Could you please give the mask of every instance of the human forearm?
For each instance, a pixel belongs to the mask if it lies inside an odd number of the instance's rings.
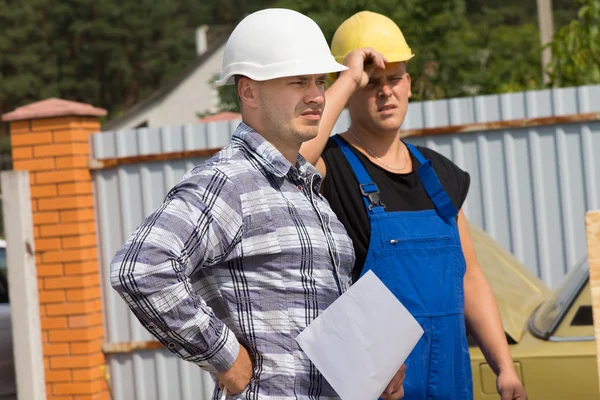
[[[465,290],[465,315],[467,327],[470,333],[476,341],[490,366],[496,375],[505,370],[513,370],[514,368],[511,355],[508,346],[499,311],[492,290],[480,269],[476,271],[472,271],[466,275],[464,284]]]
[[[204,300],[191,286],[190,277],[200,268],[209,268],[211,261],[221,257],[231,243],[241,225],[239,214],[233,211],[228,213],[228,218],[222,217],[216,218],[206,204],[211,196],[221,196],[223,203],[228,201],[222,185],[219,193],[210,193],[204,189],[208,185],[196,186],[185,182],[170,193],[164,204],[144,221],[117,253],[111,263],[111,285],[122,297],[143,326],[171,351],[183,359],[197,364],[209,372],[225,371],[232,366],[239,352],[239,344],[235,336],[214,313]],[[223,232],[231,232],[229,236]]]

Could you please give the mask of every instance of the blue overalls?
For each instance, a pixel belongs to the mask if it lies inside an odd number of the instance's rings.
[[[402,212],[386,212],[379,198],[379,190],[360,161],[345,142],[333,136],[349,162],[359,183],[369,218],[371,230],[369,248],[362,274],[371,269],[401,302],[420,324],[425,332],[405,363],[407,367],[404,385],[406,400],[444,399],[457,400],[472,400],[472,377],[464,317],[464,294],[463,281],[466,265],[460,241],[456,219],[458,211],[443,188],[429,161],[413,145],[407,144],[410,151],[419,162],[418,173],[423,186],[435,206],[433,210]]]

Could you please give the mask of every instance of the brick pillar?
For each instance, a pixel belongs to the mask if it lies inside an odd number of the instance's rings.
[[[30,179],[36,256],[47,397],[53,400],[108,400],[107,385],[103,378],[104,357],[101,348],[104,336],[98,252],[92,183],[88,163],[90,150],[89,135],[100,130],[99,116],[106,115],[106,111],[86,104],[57,99],[50,99],[19,108],[3,116],[1,120],[9,122],[14,170],[30,170]]]

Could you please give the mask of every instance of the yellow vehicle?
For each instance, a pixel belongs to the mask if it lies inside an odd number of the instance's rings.
[[[507,251],[476,226],[470,225],[479,261],[496,297],[516,370],[525,387],[530,400],[577,400],[600,399],[589,278],[588,260],[583,260],[566,275],[557,289],[552,291]],[[472,339],[468,337],[470,349],[475,400],[499,399],[496,387],[496,377]]]

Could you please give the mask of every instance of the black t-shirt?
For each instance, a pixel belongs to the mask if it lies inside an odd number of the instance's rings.
[[[322,155],[326,168],[326,175],[322,188],[322,192],[329,202],[333,210],[345,227],[354,244],[356,256],[356,263],[352,273],[355,281],[360,275],[368,252],[370,233],[370,224],[358,182],[351,168],[342,151],[333,139],[329,139]],[[421,211],[435,208],[422,185],[417,172],[413,167],[413,172],[401,174],[392,173],[373,163],[363,154],[350,145],[353,152],[363,164],[371,177],[379,188],[381,201],[386,205],[386,211]],[[451,199],[456,208],[460,210],[466,198],[470,183],[470,176],[447,158],[435,151],[421,146],[416,146],[424,157],[432,162],[433,168],[444,189]],[[411,153],[412,166],[420,165]]]

